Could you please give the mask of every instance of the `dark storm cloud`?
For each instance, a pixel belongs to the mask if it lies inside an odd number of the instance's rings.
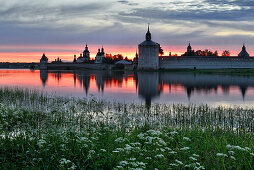
[[[108,3],[103,3],[97,4],[99,3],[79,4],[66,5],[56,6],[49,6],[39,5],[27,4],[17,3],[10,7],[5,9],[0,10],[0,21],[11,21],[27,23],[28,22],[42,21],[43,22],[50,21],[54,21],[62,19],[68,19],[71,17],[85,16],[88,14],[90,14],[99,10],[104,10],[108,7]]]
[[[214,34],[208,35],[207,32],[211,32],[215,29],[239,29],[245,31],[254,31],[254,3],[250,0],[235,1],[225,0],[207,0],[200,3],[197,1],[189,1],[187,2],[179,0],[159,2],[154,0],[141,2],[129,0],[121,0],[115,1],[111,0],[99,1],[58,1],[55,5],[53,0],[46,3],[43,1],[35,1],[27,0],[25,1],[16,1],[17,3],[4,7],[0,7],[0,35],[1,39],[0,44],[47,44],[45,43],[60,44],[75,43],[79,44],[85,42],[101,44],[119,44],[126,45],[137,44],[144,39],[144,35],[146,30],[146,23],[151,21],[151,25],[169,25],[176,28],[185,27],[187,31],[179,31],[170,34],[166,26],[161,28],[165,30],[155,30],[153,36],[157,42],[168,44],[181,44],[191,40],[194,42],[204,44],[217,44],[226,42],[235,43],[236,36],[242,43],[242,39],[248,42],[254,42],[249,35],[238,35],[223,37],[215,36]],[[202,26],[206,27],[198,29]]]

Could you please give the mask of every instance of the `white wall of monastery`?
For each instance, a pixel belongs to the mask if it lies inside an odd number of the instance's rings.
[[[173,57],[171,58],[161,58],[159,62],[161,70],[162,69],[195,69],[193,68],[200,69],[217,69],[236,68],[254,68],[254,59],[250,58],[251,59],[230,58],[205,58],[207,57],[201,58],[202,57],[196,58],[190,57],[189,59],[188,57],[182,58]]]

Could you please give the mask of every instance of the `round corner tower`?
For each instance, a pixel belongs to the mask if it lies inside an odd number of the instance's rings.
[[[151,34],[149,30],[149,26],[148,25],[148,30],[146,34],[146,40],[140,44],[138,46],[139,54],[138,65],[138,69],[143,70],[155,70],[159,69],[159,60],[158,56],[159,52],[160,44],[157,43],[152,41],[151,38]]]

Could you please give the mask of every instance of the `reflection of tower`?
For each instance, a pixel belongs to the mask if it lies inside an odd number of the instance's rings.
[[[246,92],[248,88],[248,86],[243,85],[238,87],[240,88],[243,100],[245,99]]]
[[[56,74],[55,72],[55,78],[57,79],[58,83],[58,85],[61,79],[62,75],[62,74],[59,70]]]
[[[194,90],[193,86],[187,86],[186,88],[188,100],[190,100],[193,89]]]
[[[46,85],[46,84],[48,77],[48,71],[46,70],[40,70],[40,77],[43,87],[47,86]]]
[[[90,84],[90,75],[86,76],[84,76],[83,79],[83,87],[85,90],[87,96]]]
[[[103,76],[103,73],[99,72],[95,74],[96,83],[98,88],[99,93],[101,90],[102,92],[103,94],[104,88],[104,80],[105,80]]]
[[[146,105],[146,106],[150,107],[151,103],[151,102],[154,98],[159,96],[160,92],[159,91],[159,76],[158,72],[138,72],[138,81],[139,85],[138,89],[139,89],[138,93],[141,98],[145,99]]]
[[[76,88],[76,83],[77,75],[75,69],[73,73],[74,83],[74,88]]]
[[[78,74],[75,73],[76,76],[77,74],[77,78],[79,82],[81,87],[83,87],[86,93],[87,96],[89,90],[90,84],[90,74],[82,74],[82,71],[79,71]]]

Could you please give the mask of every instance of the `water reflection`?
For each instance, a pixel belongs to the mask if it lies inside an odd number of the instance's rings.
[[[92,81],[96,82],[97,89],[99,93],[103,95],[105,87],[109,89],[113,86],[119,89],[124,89],[123,84],[124,82],[128,84],[131,80],[135,87],[137,93],[140,98],[149,106],[154,99],[158,99],[162,93],[168,90],[168,94],[172,94],[172,87],[174,88],[178,87],[183,88],[189,101],[191,101],[191,97],[195,94],[203,94],[207,95],[220,93],[225,96],[230,96],[230,89],[233,87],[238,87],[242,96],[243,101],[244,100],[249,87],[254,87],[254,76],[242,76],[224,75],[206,74],[184,73],[171,73],[165,72],[161,73],[157,72],[140,72],[136,73],[128,72],[119,72],[97,71],[89,71],[89,70],[65,72],[63,71],[52,71],[40,70],[40,77],[43,88],[46,86],[48,78],[48,74],[52,74],[57,82],[59,82],[64,74],[70,74],[73,76],[74,86],[72,87],[76,88],[77,84],[84,89],[86,95],[88,95],[90,86]],[[218,92],[218,89],[221,89],[221,92]],[[120,98],[125,96],[117,96]]]
[[[79,70],[73,71],[51,71],[43,70],[39,71],[21,70],[0,70],[0,86],[11,86],[37,89],[63,96],[89,97],[93,95],[97,98],[102,98],[110,100],[118,100],[122,102],[136,102],[143,101],[149,106],[152,102],[161,103],[192,103],[196,104],[205,103],[216,106],[221,104],[232,105],[243,105],[254,106],[254,76],[221,75],[211,74],[180,73],[166,72],[124,72],[102,71]]]

